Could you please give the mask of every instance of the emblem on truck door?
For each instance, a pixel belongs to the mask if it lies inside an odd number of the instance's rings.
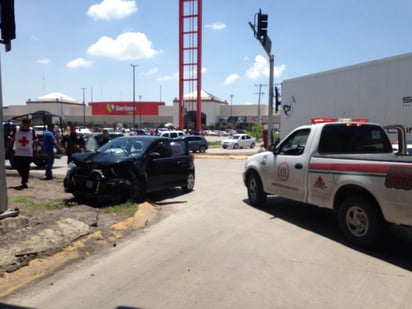
[[[287,163],[286,162],[282,162],[278,167],[277,172],[279,178],[283,181],[287,181],[289,176],[289,167]]]
[[[327,188],[327,187],[322,177],[320,176],[319,176],[314,184],[314,187],[317,188],[324,190]]]

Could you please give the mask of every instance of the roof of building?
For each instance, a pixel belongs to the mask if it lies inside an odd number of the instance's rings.
[[[225,101],[216,96],[202,89],[201,92],[201,100],[210,101],[218,101],[223,102]],[[184,95],[184,99],[191,99],[193,100],[197,98],[197,91],[195,90],[191,92]]]
[[[48,102],[62,101],[65,102],[74,102],[79,103],[78,101],[68,96],[58,92],[53,92],[46,95],[42,96],[41,96],[35,99],[35,101]]]

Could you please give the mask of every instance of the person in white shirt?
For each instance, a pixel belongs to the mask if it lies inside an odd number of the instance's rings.
[[[21,126],[17,126],[15,130],[11,131],[8,139],[6,149],[8,149],[13,146],[14,153],[15,159],[15,165],[18,172],[21,177],[21,185],[13,188],[17,190],[27,189],[28,187],[27,182],[28,184],[30,169],[30,165],[33,160],[33,158],[38,152],[38,141],[36,137],[34,129],[31,126],[31,119],[23,118]]]

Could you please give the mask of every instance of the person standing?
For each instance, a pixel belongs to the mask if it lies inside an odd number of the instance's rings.
[[[72,160],[72,154],[74,153],[81,152],[85,150],[85,142],[82,135],[78,134],[77,134],[75,125],[74,124],[70,124],[70,132],[69,134],[64,136],[61,142],[65,149],[67,156],[67,164],[69,164]]]
[[[43,148],[42,150],[46,155],[45,176],[40,179],[43,180],[49,180],[53,179],[52,170],[55,158],[54,149],[55,148],[60,151],[62,150],[60,146],[58,144],[55,137],[54,132],[54,126],[53,124],[49,124],[46,128],[48,129],[43,132]]]
[[[37,155],[38,147],[38,141],[36,137],[34,129],[31,126],[31,119],[25,117],[22,121],[22,125],[15,128],[15,130],[11,131],[6,145],[6,153],[13,145],[15,164],[16,168],[18,172],[21,177],[21,185],[12,188],[19,190],[27,189],[28,187],[27,182],[28,184],[30,169],[30,165],[33,160],[33,156]]]
[[[102,138],[100,142],[99,143],[99,147],[103,146],[105,144],[110,140],[111,140],[109,133],[107,129],[103,129],[102,133]]]

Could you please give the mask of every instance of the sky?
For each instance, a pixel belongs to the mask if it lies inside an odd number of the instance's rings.
[[[145,101],[163,101],[170,106],[179,94],[178,78],[179,64],[178,0],[15,0],[16,39],[12,41],[12,51],[5,52],[4,45],[0,47],[3,106],[24,105],[27,101],[56,91],[81,102],[99,101],[133,101],[133,64],[135,68],[135,99]],[[254,35],[249,23],[254,23],[256,14],[259,10],[268,15],[268,35],[272,42],[271,52],[275,57],[274,78],[275,85],[287,79],[412,52],[412,1],[408,0],[224,0],[203,0],[202,51],[202,88],[217,97],[236,105],[257,104],[259,85],[263,84],[261,102],[267,101],[267,86],[269,79],[269,66],[268,55]]]

